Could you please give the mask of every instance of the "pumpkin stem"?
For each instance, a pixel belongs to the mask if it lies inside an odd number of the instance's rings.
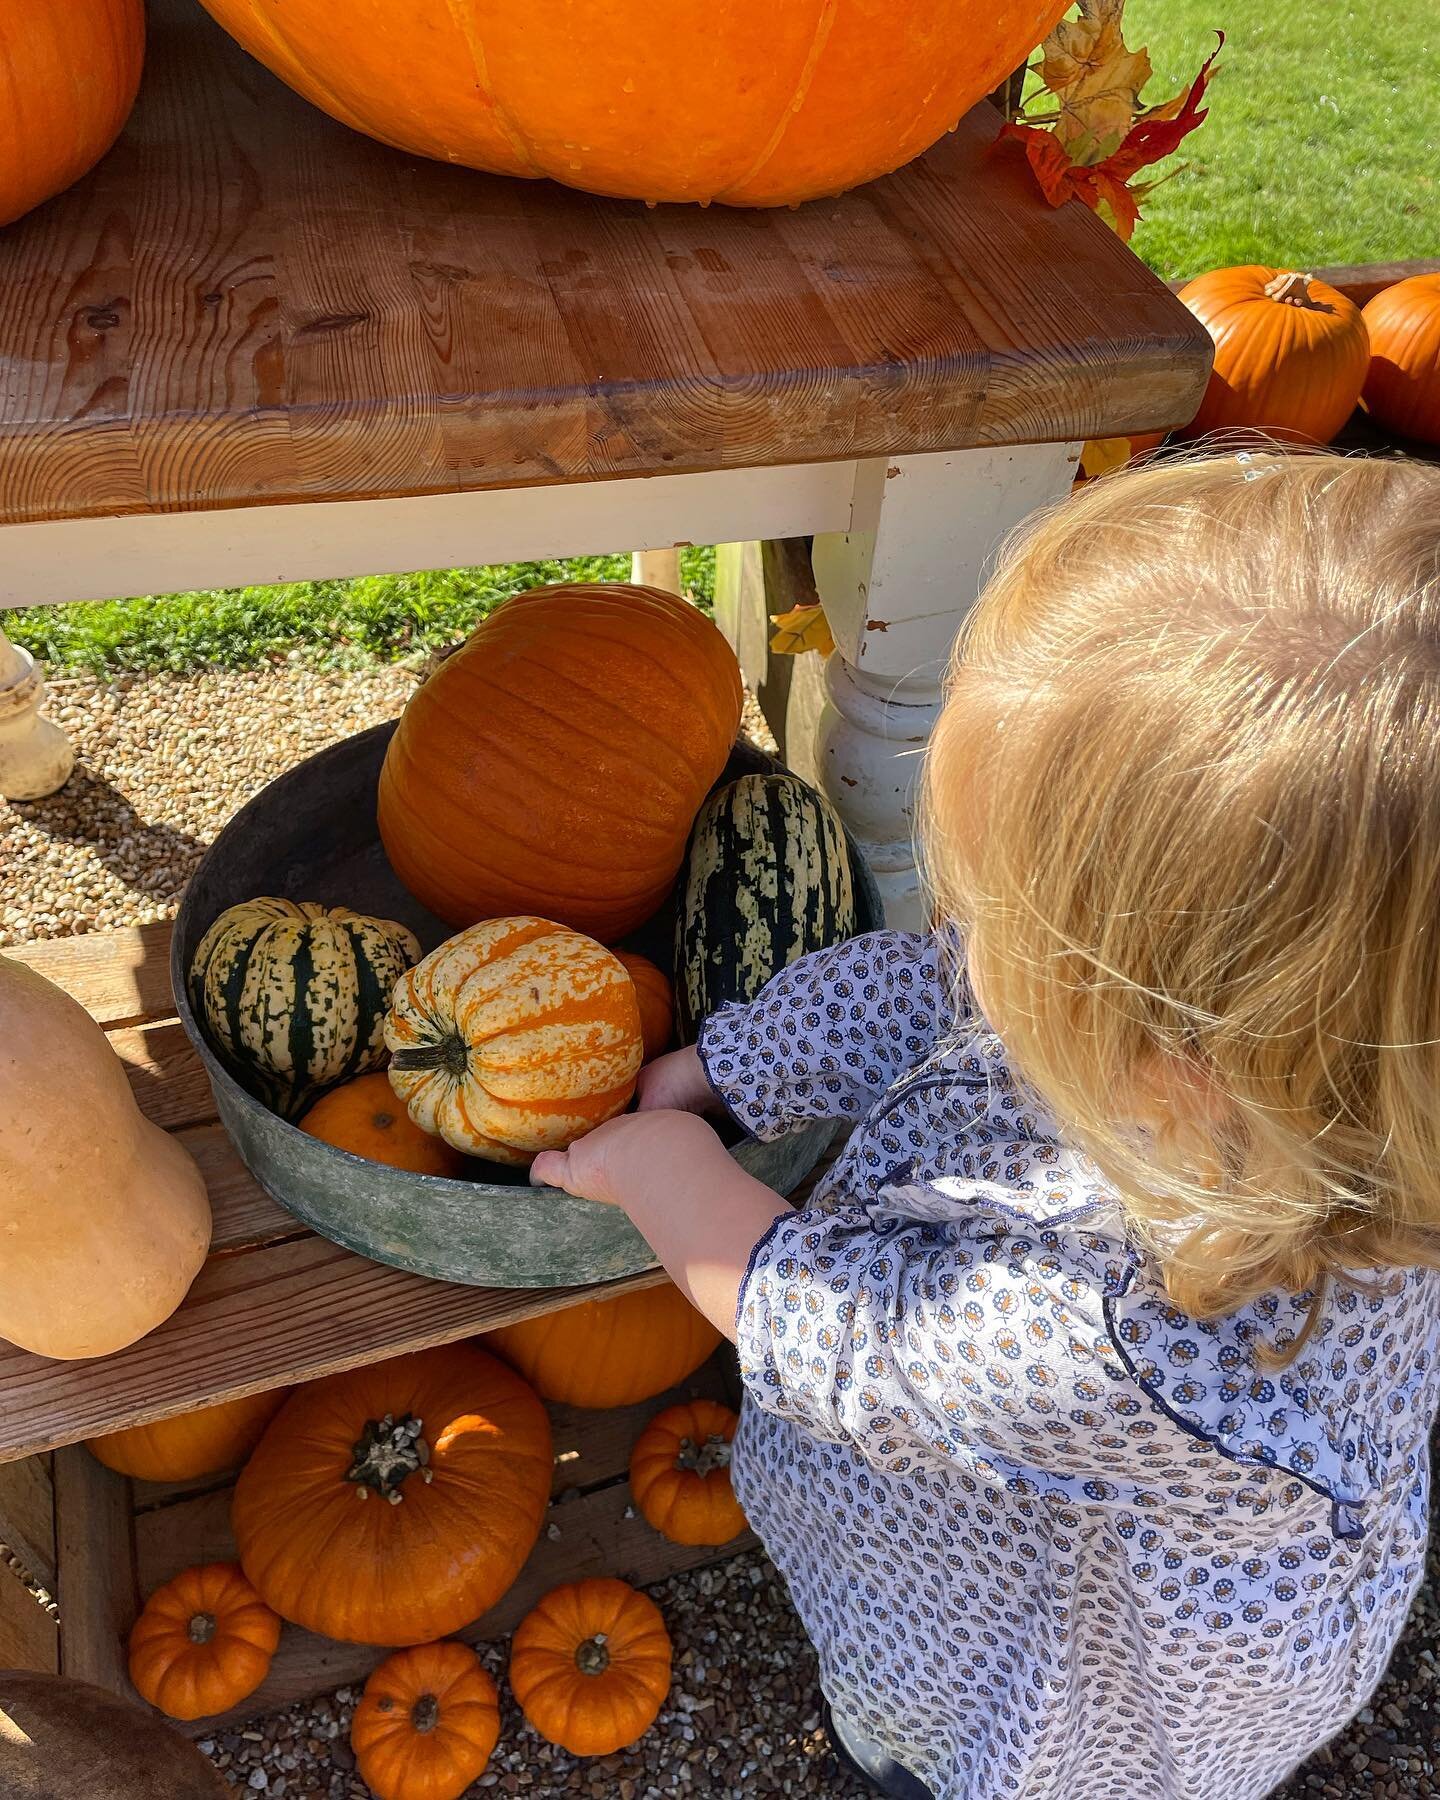
[[[213,1614],[199,1611],[190,1618],[188,1626],[188,1636],[191,1642],[197,1645],[207,1644],[213,1637],[217,1628],[217,1622]]]
[[[406,1478],[418,1472],[426,1484],[433,1480],[428,1443],[422,1438],[423,1422],[409,1414],[398,1420],[388,1414],[381,1420],[367,1421],[362,1438],[354,1445],[353,1462],[346,1479],[356,1485],[357,1496],[365,1500],[372,1489],[392,1504],[399,1504],[404,1496],[402,1490]]]
[[[704,1478],[718,1470],[728,1468],[731,1461],[731,1443],[722,1435],[715,1434],[708,1437],[700,1447],[690,1438],[682,1438],[674,1466],[678,1470],[693,1472]]]
[[[1314,295],[1311,290],[1314,275],[1294,272],[1282,272],[1274,277],[1265,287],[1266,295],[1277,302],[1306,310],[1329,312],[1333,310],[1328,304]]]
[[[455,1030],[429,1044],[413,1046],[392,1052],[391,1067],[397,1071],[421,1073],[442,1070],[456,1081],[464,1079],[469,1067],[470,1051],[464,1039]]]
[[[574,1659],[577,1669],[586,1676],[598,1676],[608,1668],[611,1660],[605,1633],[597,1633],[577,1646]]]
[[[421,1695],[415,1702],[411,1711],[411,1723],[417,1733],[426,1734],[434,1730],[439,1722],[440,1710],[438,1701],[434,1695],[428,1692]]]

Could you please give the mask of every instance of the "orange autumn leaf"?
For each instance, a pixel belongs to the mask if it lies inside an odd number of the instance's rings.
[[[796,607],[780,615],[771,615],[771,622],[777,629],[769,644],[772,654],[797,655],[813,649],[826,657],[834,650],[835,644],[822,605],[810,604]]]

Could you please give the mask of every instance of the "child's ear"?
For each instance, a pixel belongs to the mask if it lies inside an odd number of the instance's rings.
[[[1210,1134],[1224,1126],[1234,1110],[1198,1055],[1159,1048],[1145,1060],[1136,1076],[1135,1090],[1144,1123],[1155,1128],[1177,1130],[1198,1129]]]

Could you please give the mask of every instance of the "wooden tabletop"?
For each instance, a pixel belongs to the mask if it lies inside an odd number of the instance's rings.
[[[919,163],[842,199],[779,212],[641,206],[412,159],[351,132],[310,107],[241,52],[192,0],[151,0],[151,55],[140,102],[119,147],[79,186],[0,235],[0,524],[304,500],[374,498],[609,477],[778,465],[1023,442],[1068,441],[1172,425],[1194,412],[1211,352],[1204,331],[1105,226],[1078,204],[1051,210],[1017,154],[991,154],[998,119],[983,106]]]

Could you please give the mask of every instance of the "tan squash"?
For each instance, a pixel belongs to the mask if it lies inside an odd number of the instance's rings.
[[[135,1102],[122,1064],[89,1014],[60,988],[18,962],[0,956],[0,1240],[0,1336],[41,1356],[66,1359],[110,1355],[146,1335],[175,1311],[205,1259],[212,1226],[205,1186],[197,1166],[174,1138],[145,1119]]]
[[[84,1682],[34,1672],[4,1671],[0,1673],[0,1795],[5,1800],[233,1800],[233,1791],[199,1750],[154,1715]]]

